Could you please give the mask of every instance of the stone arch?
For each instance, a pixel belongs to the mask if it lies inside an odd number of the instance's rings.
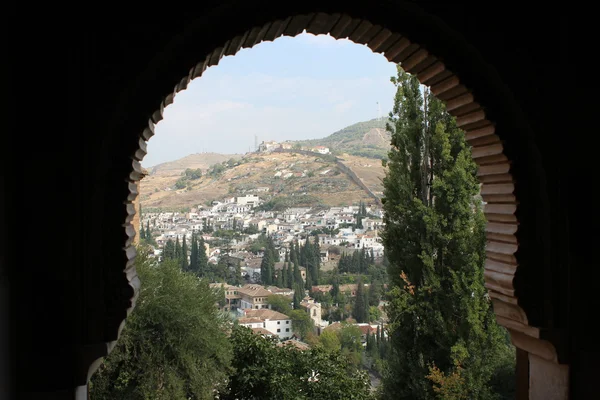
[[[405,70],[416,75],[421,83],[430,86],[433,93],[445,103],[449,112],[457,118],[458,125],[466,132],[466,136],[473,149],[473,156],[479,167],[478,175],[482,184],[482,195],[487,203],[485,213],[488,224],[486,230],[487,238],[485,279],[499,323],[508,328],[517,346],[555,363],[559,357],[553,344],[544,340],[541,328],[547,319],[543,311],[542,300],[536,300],[525,291],[531,287],[531,271],[521,268],[519,253],[520,238],[519,223],[520,219],[518,198],[513,160],[508,150],[506,138],[512,139],[509,133],[498,132],[494,112],[490,113],[481,104],[487,104],[469,84],[459,80],[445,61],[435,56],[426,48],[410,40],[407,36],[362,18],[353,18],[345,14],[319,12],[297,15],[283,19],[276,18],[236,36],[215,48],[190,70],[163,99],[158,108],[150,116],[148,125],[136,139],[136,148],[132,157],[132,172],[127,176],[125,232],[125,273],[127,289],[123,292],[128,301],[127,314],[133,309],[139,286],[133,262],[135,255],[133,243],[135,233],[131,223],[135,215],[133,202],[137,195],[136,183],[144,175],[140,163],[146,153],[146,141],[154,135],[154,127],[162,118],[164,108],[172,103],[176,93],[185,89],[191,80],[201,76],[208,67],[216,65],[223,56],[233,55],[242,48],[249,48],[263,41],[271,41],[282,36],[295,36],[305,30],[314,34],[330,34],[337,39],[347,38],[358,44],[365,44],[374,52],[382,53],[389,61],[401,64]],[[110,323],[118,322],[118,333],[122,328],[124,320],[117,316]]]
[[[445,103],[447,109],[457,120],[457,125],[465,131],[467,141],[472,147],[472,155],[478,166],[478,175],[482,185],[481,194],[486,203],[485,214],[488,223],[486,228],[487,242],[486,251],[485,284],[493,301],[499,322],[508,328],[525,330],[529,322],[526,312],[519,305],[513,281],[519,265],[515,256],[518,246],[517,236],[518,222],[516,214],[518,204],[514,191],[514,179],[510,170],[511,162],[505,154],[503,144],[492,121],[488,120],[484,109],[476,100],[474,95],[445,64],[418,44],[411,42],[407,37],[361,19],[352,18],[347,15],[317,13],[291,17],[256,27],[228,41],[209,54],[190,71],[163,100],[148,122],[149,126],[143,130],[139,142],[140,148],[135,152],[130,181],[131,196],[137,196],[135,184],[144,174],[140,162],[146,154],[146,143],[154,134],[154,125],[163,119],[164,108],[173,102],[175,96],[178,92],[186,89],[191,80],[199,78],[208,67],[216,66],[222,57],[235,55],[241,48],[250,48],[262,42],[271,41],[283,36],[295,36],[305,31],[314,34],[329,34],[336,39],[347,38],[355,43],[367,45],[373,52],[383,54],[388,61],[401,64],[404,70],[416,76],[422,84],[429,86],[433,94]],[[128,216],[126,228],[129,241],[133,241],[134,231],[131,222],[135,215],[135,208],[128,203]],[[133,245],[128,242],[128,255],[135,256]]]

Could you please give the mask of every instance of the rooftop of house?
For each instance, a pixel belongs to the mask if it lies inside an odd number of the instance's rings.
[[[360,330],[362,335],[367,335],[367,333],[374,334],[377,332],[377,325],[372,325],[365,323],[358,323],[360,324],[356,324]]]
[[[286,346],[292,346],[299,350],[306,350],[310,349],[310,346],[306,343],[299,341],[295,339],[291,339],[278,343],[277,345],[281,347]]]
[[[304,301],[300,303],[301,306],[307,308],[311,309],[314,308],[320,308],[320,303],[308,302]]]
[[[291,289],[287,288],[280,288],[276,286],[268,286],[267,289],[268,290],[273,293],[277,294],[278,293],[286,293],[291,291]]]
[[[332,323],[325,328],[324,331],[336,331],[341,329],[342,328],[342,324],[339,322],[335,322],[333,323]]]
[[[312,291],[329,291],[334,287],[331,285],[317,285],[312,287]]]
[[[263,320],[259,318],[241,317],[243,318],[239,318],[238,321],[241,324],[247,324],[258,323],[262,323],[263,321]]]
[[[287,315],[273,310],[267,309],[250,309],[245,311],[246,318],[257,318],[263,320],[286,320],[291,319]]]
[[[238,293],[249,296],[254,297],[258,296],[265,297],[270,295],[273,293],[260,286],[262,285],[256,284],[247,284],[242,287],[243,288],[238,288]]]
[[[259,328],[252,328],[250,329],[254,332],[253,333],[265,335],[270,336],[276,336],[273,333],[261,327],[257,327]]]

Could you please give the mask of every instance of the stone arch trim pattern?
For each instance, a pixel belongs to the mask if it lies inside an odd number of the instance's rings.
[[[532,338],[536,344],[540,338],[540,329],[529,325],[528,313],[520,306],[514,283],[518,263],[515,254],[518,248],[517,232],[519,224],[516,215],[518,202],[514,193],[515,184],[511,171],[511,161],[506,157],[502,140],[496,133],[495,123],[487,119],[484,107],[476,101],[476,94],[462,84],[457,76],[445,67],[444,62],[404,36],[379,25],[343,14],[311,13],[273,21],[261,26],[253,28],[218,47],[192,68],[189,72],[162,101],[159,108],[152,114],[138,141],[139,147],[133,156],[132,171],[128,177],[129,193],[126,203],[127,215],[124,225],[127,237],[125,249],[127,260],[125,273],[134,294],[127,315],[133,309],[139,289],[139,281],[134,267],[135,251],[134,242],[135,230],[132,224],[136,211],[133,202],[138,195],[138,181],[145,175],[140,163],[147,152],[146,142],[154,135],[154,127],[163,117],[164,108],[173,102],[175,95],[186,88],[192,80],[201,76],[208,67],[217,65],[222,57],[234,55],[242,48],[250,48],[259,43],[274,40],[282,36],[295,36],[305,31],[315,35],[328,34],[337,39],[347,38],[355,43],[368,46],[373,52],[382,54],[388,61],[400,64],[404,70],[416,76],[421,83],[430,87],[433,94],[445,103],[448,112],[456,118],[457,125],[465,131],[467,141],[472,147],[472,155],[477,164],[482,198],[486,203],[484,211],[487,222],[486,262],[484,274],[485,284],[493,303],[497,321],[512,333]],[[554,351],[544,352],[544,357],[552,361],[557,357]],[[536,353],[535,344],[530,346],[523,344],[524,349]]]

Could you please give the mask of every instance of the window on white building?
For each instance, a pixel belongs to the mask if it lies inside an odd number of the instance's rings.
[[[289,332],[290,329],[288,328],[286,328],[286,332]]]
[[[278,334],[281,330],[279,329],[277,329]]]

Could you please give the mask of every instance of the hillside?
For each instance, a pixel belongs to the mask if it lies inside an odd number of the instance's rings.
[[[174,185],[181,177],[181,171],[194,167],[188,163],[192,158],[188,157],[172,162],[179,167],[166,169],[145,177],[141,182],[141,205],[146,208],[166,208],[189,207],[232,196],[255,193],[268,200],[272,200],[271,205],[290,205],[333,206],[355,204],[361,201],[371,202],[372,198],[337,167],[335,161],[329,161],[319,157],[290,153],[249,153],[237,160],[234,166],[219,164],[223,171],[212,175],[203,168],[203,176],[198,179],[186,181],[187,187],[177,190]],[[383,172],[381,161],[348,155],[344,163],[367,177],[364,182],[377,188],[377,179]],[[260,188],[268,188],[267,192],[259,192]],[[222,156],[227,159],[232,157]]]
[[[390,147],[390,143],[391,135],[385,130],[386,119],[373,119],[373,120],[361,122],[351,125],[324,138],[293,142],[299,144],[304,148],[310,148],[314,146],[326,146],[334,153],[340,155],[344,153],[356,156],[381,159],[387,158],[387,153]]]
[[[242,154],[230,154],[208,153],[195,153],[177,160],[163,163],[147,168],[151,175],[169,176],[181,174],[186,168],[207,170],[212,164],[220,163],[232,159],[237,160],[241,158]]]

